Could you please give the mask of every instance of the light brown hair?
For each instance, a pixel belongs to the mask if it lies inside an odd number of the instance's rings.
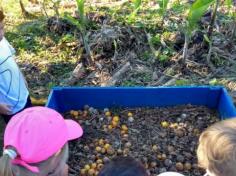
[[[5,17],[4,13],[2,8],[0,6],[0,22],[4,22],[3,21]]]
[[[3,155],[0,160],[0,176],[42,176],[50,174],[50,176],[61,176],[64,168],[64,164],[67,162],[68,156],[68,144],[66,144],[62,149],[60,153],[51,157],[47,160],[37,164],[33,164],[39,168],[40,172],[41,173],[33,173],[25,168],[20,166],[11,164],[11,158],[7,155]]]
[[[200,166],[204,168],[209,170],[210,172],[215,174],[217,176],[235,176],[236,174],[236,119],[228,119],[230,120],[225,120],[217,123],[211,126],[204,131],[201,135],[199,141],[199,145],[197,151],[198,161]]]

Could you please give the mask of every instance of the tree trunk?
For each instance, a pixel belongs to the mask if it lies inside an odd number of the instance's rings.
[[[28,18],[34,18],[35,16],[34,15],[29,13],[25,8],[23,3],[22,0],[19,1],[22,13],[23,17]]]
[[[27,12],[22,1],[23,0],[20,0],[20,5],[23,16],[26,17],[29,15],[29,12]]]

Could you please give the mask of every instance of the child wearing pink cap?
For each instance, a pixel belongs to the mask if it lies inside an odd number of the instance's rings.
[[[60,114],[53,110],[45,107],[34,107],[32,108],[28,108],[14,116],[7,125],[4,136],[4,149],[2,158],[0,160],[0,176],[68,176],[68,167],[66,163],[68,156],[68,141],[82,137],[83,131],[79,124],[72,120],[65,120]]]

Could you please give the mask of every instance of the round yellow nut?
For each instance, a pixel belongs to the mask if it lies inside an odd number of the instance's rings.
[[[100,139],[98,143],[99,143],[100,146],[103,146],[104,144],[104,140],[102,139]]]
[[[157,145],[153,145],[152,148],[152,149],[154,152],[158,151],[158,146]]]
[[[96,163],[92,163],[91,166],[92,169],[94,169],[98,166],[97,165]]]
[[[104,162],[100,159],[97,159],[96,163],[98,164],[98,165],[103,163]]]
[[[90,166],[89,165],[85,165],[84,168],[87,172],[90,168]]]
[[[127,134],[126,133],[126,131],[122,130],[121,131],[121,135]]]
[[[98,146],[94,149],[98,152],[101,152],[102,148]]]
[[[98,164],[97,169],[100,170],[103,168],[103,164]]]
[[[74,116],[78,116],[79,114],[79,112],[78,111],[74,111]]]
[[[108,117],[111,116],[111,112],[109,111],[108,111],[104,114]]]
[[[123,131],[128,131],[128,127],[126,125],[122,125],[121,128]]]
[[[163,121],[162,123],[161,121],[161,125],[163,128],[167,128],[169,125],[169,123],[165,121]]]
[[[106,153],[106,149],[104,148],[102,148],[101,153],[104,154]]]
[[[119,122],[120,118],[119,120],[119,116],[114,116],[113,119],[114,122]]]
[[[107,144],[104,145],[104,147],[107,151],[109,149],[111,145],[107,143]]]
[[[130,112],[128,112],[128,117],[133,117],[133,114]]]
[[[108,129],[111,130],[113,129],[113,126],[112,125],[108,125]]]
[[[118,126],[118,122],[114,121],[113,120],[111,124],[114,128]]]
[[[94,169],[90,169],[88,172],[88,175],[90,176],[94,176],[95,174],[95,170]]]
[[[85,175],[87,171],[85,170],[87,169],[81,169],[80,173],[81,175]]]

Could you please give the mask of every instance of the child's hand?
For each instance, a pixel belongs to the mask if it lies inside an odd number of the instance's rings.
[[[11,113],[10,106],[11,105],[5,104],[0,104],[0,114],[9,115]]]

